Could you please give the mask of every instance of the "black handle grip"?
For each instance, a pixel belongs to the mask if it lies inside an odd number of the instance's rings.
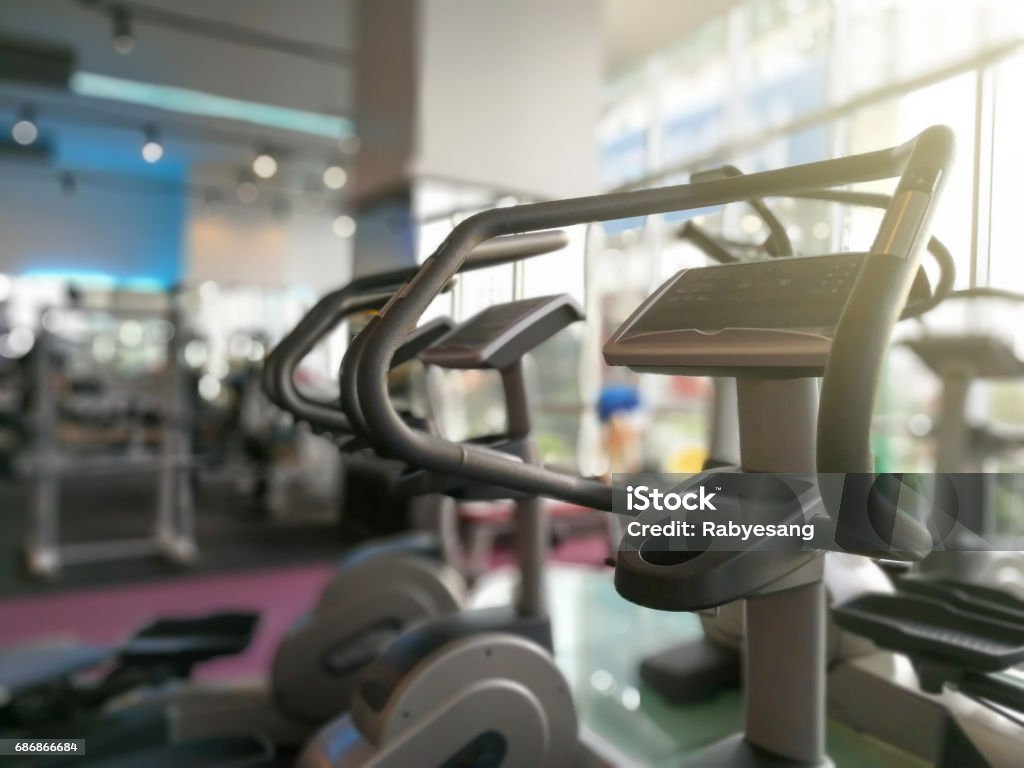
[[[740,259],[733,254],[719,242],[691,220],[688,220],[679,230],[677,237],[682,240],[690,241],[708,257],[720,264],[738,263]]]
[[[769,235],[763,246],[771,256],[784,258],[793,256],[795,251],[786,229],[782,223],[766,204],[763,199],[758,197],[746,201],[768,227]],[[743,175],[742,171],[734,165],[727,164],[717,168],[700,171],[691,174],[691,182],[702,182],[735,177]]]

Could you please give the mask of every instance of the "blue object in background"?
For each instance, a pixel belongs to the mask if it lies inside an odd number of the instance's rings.
[[[158,163],[146,163],[141,156],[142,134],[94,129],[51,131],[52,166],[18,170],[19,184],[0,185],[0,229],[5,233],[0,248],[6,271],[15,274],[109,284],[113,287],[154,289],[178,284],[184,275],[189,192],[189,158],[173,145]],[[61,184],[61,173],[70,174],[71,186]]]
[[[598,417],[601,422],[605,423],[618,413],[629,413],[638,409],[641,403],[638,391],[634,386],[626,384],[609,384],[602,389],[597,402]]]

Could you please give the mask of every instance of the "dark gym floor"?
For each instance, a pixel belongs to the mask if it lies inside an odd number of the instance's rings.
[[[111,585],[241,569],[326,561],[336,558],[343,550],[331,509],[323,509],[323,501],[319,515],[275,521],[262,515],[252,500],[238,491],[230,481],[201,482],[196,493],[195,514],[200,560],[186,568],[153,557],[65,567],[56,579],[47,581],[29,577],[24,568],[23,545],[28,517],[27,486],[7,480],[0,481],[0,597]],[[93,541],[98,539],[146,537],[152,524],[155,495],[155,477],[137,475],[133,477],[66,480],[61,493],[61,542]]]

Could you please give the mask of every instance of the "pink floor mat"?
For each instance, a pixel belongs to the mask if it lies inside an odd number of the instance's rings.
[[[295,619],[311,609],[334,569],[332,562],[312,565],[247,571],[222,575],[194,577],[89,590],[77,590],[55,595],[22,597],[0,600],[0,649],[58,636],[71,637],[86,643],[117,644],[140,626],[160,616],[197,616],[219,611],[250,610],[261,613],[261,621],[253,644],[241,655],[207,663],[196,671],[200,679],[241,678],[264,674],[268,670],[278,642]],[[607,554],[607,539],[602,536],[587,536],[566,540],[553,555],[555,561],[599,565]],[[492,554],[492,567],[514,563],[513,553],[500,549]]]

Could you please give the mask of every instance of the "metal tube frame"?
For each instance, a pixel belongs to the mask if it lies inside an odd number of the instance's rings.
[[[273,403],[301,419],[317,427],[344,434],[356,431],[352,421],[335,403],[317,401],[304,395],[295,385],[294,376],[297,367],[313,347],[345,319],[359,312],[377,309],[384,304],[392,292],[417,273],[418,267],[406,267],[353,280],[345,286],[323,296],[289,333],[285,336],[268,357],[263,374],[264,388]],[[465,269],[477,269],[559,250],[569,244],[565,232],[545,232],[495,240],[474,250]]]
[[[119,461],[115,467],[104,457],[88,456],[79,462],[66,460],[56,442],[57,408],[50,334],[44,329],[40,331],[32,370],[36,396],[29,529],[25,547],[27,565],[30,572],[40,577],[55,577],[64,564],[81,564],[156,555],[181,563],[190,562],[197,554],[194,525],[194,508],[190,483],[191,453],[190,436],[191,422],[182,359],[181,311],[174,297],[165,315],[173,330],[167,347],[166,364],[166,403],[159,452],[149,461]],[[60,544],[60,496],[61,477],[77,466],[93,476],[106,469],[118,474],[140,468],[147,468],[155,462],[157,470],[157,500],[150,539],[105,540]],[[151,312],[127,310],[97,310],[103,313],[125,318],[152,318]]]

